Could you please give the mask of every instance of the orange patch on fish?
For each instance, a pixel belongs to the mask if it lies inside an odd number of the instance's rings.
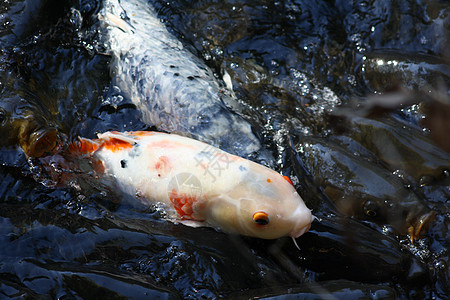
[[[291,180],[288,176],[283,176],[283,178],[287,181],[293,186],[294,186],[293,182]]]
[[[195,196],[189,196],[184,193],[179,194],[175,189],[172,189],[172,190],[169,196],[171,203],[172,203],[175,210],[181,218],[181,220],[196,220],[193,216],[194,212],[193,209],[193,205],[196,201],[197,200]]]
[[[74,141],[70,143],[68,150],[72,153],[89,154],[91,154],[98,150],[102,145],[101,141],[96,140],[92,140],[83,138],[78,138],[78,141]]]
[[[231,162],[243,160],[241,157],[227,153],[223,152],[220,152],[215,154],[217,158],[216,159],[220,161],[225,163],[229,163]]]
[[[203,163],[203,162],[199,164],[200,166],[203,170],[207,170],[209,168],[209,164],[205,163]]]
[[[167,140],[163,140],[159,141],[150,142],[147,147],[153,148],[157,148],[174,149],[182,151],[182,149],[196,149],[195,147],[191,145],[187,145],[179,142]]]
[[[155,164],[154,166],[156,170],[161,171],[167,171],[171,168],[170,161],[169,157],[165,156],[160,156],[158,160]]]
[[[78,138],[78,143],[77,141],[71,142],[68,149],[71,153],[84,154],[92,154],[99,150],[99,149],[104,148],[112,152],[120,151],[126,149],[130,149],[134,146],[130,142],[122,140],[117,138],[99,139],[92,140],[83,138]]]
[[[134,146],[132,144],[126,141],[119,139],[115,138],[111,138],[109,139],[104,141],[102,145],[104,148],[110,151],[115,152],[120,151],[126,149],[130,149]]]

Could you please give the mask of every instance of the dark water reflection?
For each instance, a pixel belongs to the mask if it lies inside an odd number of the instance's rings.
[[[63,187],[53,187],[45,180],[36,161],[29,161],[17,145],[16,126],[33,115],[44,128],[57,128],[60,139],[77,136],[94,137],[96,133],[111,130],[138,130],[150,128],[139,121],[139,111],[110,84],[109,59],[95,33],[95,15],[101,6],[100,1],[10,1],[1,4],[0,53],[0,106],[8,115],[2,114],[2,143],[0,177],[0,290],[2,297],[21,298],[203,298],[232,298],[273,297],[290,293],[305,298],[335,297],[370,298],[444,298],[450,293],[448,265],[449,232],[449,154],[435,145],[420,123],[424,113],[418,104],[401,108],[377,118],[352,119],[339,130],[329,121],[328,112],[337,106],[366,101],[368,94],[383,91],[400,82],[410,91],[439,92],[449,98],[449,10],[447,1],[334,1],[150,1],[172,32],[181,39],[221,77],[226,71],[231,77],[234,91],[244,106],[243,115],[257,127],[267,146],[278,159],[277,168],[298,176],[294,182],[320,222],[315,221],[309,233],[298,239],[301,250],[297,250],[290,239],[266,241],[226,235],[208,228],[190,228],[161,220],[159,211],[140,206],[118,194],[110,193],[88,176]],[[313,138],[337,151],[345,149],[346,153],[391,175],[437,215],[426,237],[411,244],[405,235],[395,235],[392,228],[367,221],[362,222],[342,216],[308,173],[311,167],[327,167],[318,159],[300,161],[302,156],[289,154],[292,149],[307,149],[306,141]],[[19,110],[4,103],[19,103]],[[372,192],[369,184],[362,189]]]

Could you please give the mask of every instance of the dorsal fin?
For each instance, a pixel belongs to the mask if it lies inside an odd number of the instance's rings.
[[[100,14],[98,18],[102,19],[111,26],[117,27],[125,33],[134,33],[133,28],[134,30],[133,26],[124,21],[122,18],[116,15],[109,12],[104,12],[104,15]]]
[[[127,133],[129,132],[123,132],[125,133],[114,131],[109,131],[111,132],[107,132],[98,134],[98,139],[101,140],[107,141],[108,139],[115,140],[119,140],[124,143],[127,143],[133,146],[136,142],[135,138],[133,138],[133,132]]]

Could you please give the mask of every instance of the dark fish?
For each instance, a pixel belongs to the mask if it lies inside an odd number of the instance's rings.
[[[417,92],[409,92],[404,87],[398,86],[392,86],[383,94],[377,94],[368,96],[364,101],[354,101],[350,105],[346,105],[335,109],[329,114],[328,118],[333,127],[339,131],[347,131],[351,126],[350,122],[354,119],[382,117],[402,109],[406,109],[412,116],[418,124],[428,129],[433,143],[429,141],[425,142],[432,148],[432,152],[436,152],[434,143],[446,151],[450,153],[450,99],[444,88],[427,92],[423,91]],[[424,133],[404,124],[395,124],[392,129],[397,129],[394,131],[401,131],[411,138],[411,131],[415,131],[413,139],[429,140],[429,139]],[[411,109],[412,105],[416,105],[417,109]],[[425,143],[423,141],[419,141],[421,145]],[[356,119],[356,123],[362,122]],[[399,129],[404,126],[406,129]],[[392,121],[388,120],[392,125]],[[385,127],[383,124],[379,126]],[[410,113],[415,110],[417,111]]]
[[[448,93],[441,93],[435,97],[429,97],[430,100],[426,102],[423,109],[425,117],[422,121],[422,125],[429,129],[431,134],[431,137],[437,145],[449,153],[450,153],[450,97]]]
[[[36,158],[43,156],[51,151],[56,147],[58,139],[58,135],[56,127],[49,122],[41,108],[27,101],[19,96],[5,96],[3,92],[0,96],[0,130],[2,137],[0,140],[0,146],[5,147],[13,147],[20,146],[28,157]]]
[[[424,235],[435,216],[435,212],[431,210],[420,200],[416,194],[405,188],[403,182],[389,171],[352,154],[343,148],[331,142],[326,142],[313,139],[306,139],[296,146],[305,164],[306,168],[312,176],[316,184],[320,186],[336,207],[343,214],[382,225],[390,225],[397,234],[409,234],[412,241]]]
[[[319,214],[318,221],[313,223],[309,232],[302,236],[301,254],[304,259],[304,267],[309,268],[321,274],[317,280],[347,279],[362,282],[375,282],[390,281],[394,278],[399,281],[406,282],[420,286],[430,282],[430,275],[425,264],[412,254],[405,251],[396,239],[371,228],[351,218],[332,215],[328,216]]]
[[[326,280],[344,279],[361,283],[381,283],[386,282],[405,283],[416,286],[419,290],[431,282],[432,277],[426,265],[417,257],[410,252],[404,251],[404,247],[394,238],[367,226],[351,218],[333,215],[327,216],[328,212],[319,213],[318,219],[312,223],[311,230],[302,236],[302,243],[299,250],[294,249],[294,245],[287,240],[278,240],[273,244],[267,247],[258,247],[268,252],[267,256],[275,260],[301,282],[310,281],[301,274],[310,274],[310,270],[314,272],[314,282],[320,282]]]
[[[389,88],[394,84],[401,84],[406,86],[411,89],[417,90],[428,89],[438,89],[441,85],[450,80],[450,69],[447,62],[443,59],[439,57],[431,55],[404,52],[400,51],[381,51],[379,50],[365,55],[364,63],[363,67],[364,71],[364,78],[368,87],[375,91],[382,92]]]
[[[427,178],[440,179],[444,176],[444,170],[450,170],[450,154],[437,147],[433,141],[418,128],[399,122],[393,118],[384,118],[379,120],[375,120],[363,118],[353,118],[351,128],[346,135],[360,144],[374,154],[387,165],[391,171],[401,170],[418,182],[426,183]],[[447,132],[448,138],[450,138],[450,132]]]
[[[20,146],[28,157],[40,157],[53,150],[57,143],[57,131],[55,126],[49,122],[49,111],[40,103],[39,99],[33,99],[33,95],[28,95],[29,91],[28,87],[22,80],[20,72],[16,72],[18,68],[17,62],[14,58],[18,51],[17,42],[29,32],[37,18],[36,12],[41,8],[43,1],[38,0],[36,1],[11,1],[2,3],[0,10],[0,45],[2,46],[0,50],[0,130],[1,134],[0,147],[15,147]]]

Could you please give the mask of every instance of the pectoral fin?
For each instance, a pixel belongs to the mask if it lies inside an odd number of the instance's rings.
[[[102,147],[102,142],[99,140],[93,140],[80,137],[77,138],[77,139],[71,142],[68,148],[68,151],[73,155],[79,155],[88,156],[92,155]]]
[[[177,223],[180,223],[186,226],[192,227],[194,228],[203,227],[207,227],[208,225],[204,222],[192,220],[184,220],[178,221],[177,219]]]
[[[104,148],[110,151],[115,152],[127,149],[131,149],[136,143],[134,139],[124,134],[116,132],[106,132],[98,135],[99,139],[88,139],[80,137],[69,145],[69,152],[74,155],[78,155],[91,156],[100,149]]]

